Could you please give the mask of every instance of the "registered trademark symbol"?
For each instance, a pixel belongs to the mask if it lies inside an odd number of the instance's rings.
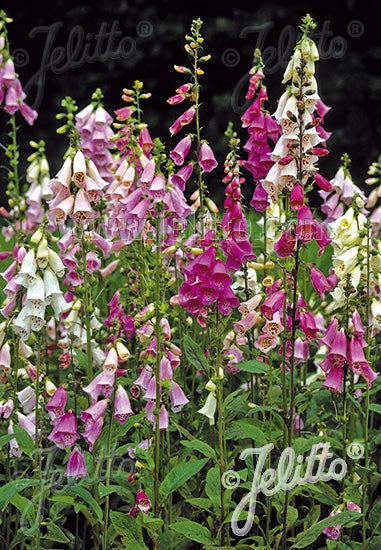
[[[348,457],[354,460],[358,460],[362,458],[364,455],[364,446],[360,443],[356,442],[352,442],[347,448],[347,453]]]
[[[350,37],[355,38],[360,37],[364,32],[364,25],[361,21],[357,20],[352,20],[347,26],[347,32]]]

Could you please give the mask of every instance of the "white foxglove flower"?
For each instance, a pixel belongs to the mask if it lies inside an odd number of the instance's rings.
[[[25,307],[20,311],[20,312],[15,320],[13,324],[13,329],[23,340],[27,340],[30,336],[31,332],[31,327],[32,323],[31,321],[31,317]]]
[[[214,421],[214,417],[216,409],[217,401],[215,396],[213,392],[210,392],[207,398],[204,406],[200,409],[197,412],[209,418],[209,423],[210,425],[214,425],[215,419]]]
[[[79,186],[82,187],[84,183],[86,174],[86,163],[85,158],[81,150],[77,150],[77,151],[74,157],[73,164],[73,178],[78,187]]]
[[[19,272],[16,277],[16,282],[22,286],[27,287],[32,284],[36,279],[37,262],[36,262],[34,249],[30,249],[27,253],[24,258]]]
[[[333,257],[333,265],[336,275],[341,279],[347,274],[351,272],[356,266],[357,262],[358,250],[357,246],[347,250],[338,256]]]
[[[29,386],[28,386],[19,392],[17,392],[17,396],[20,403],[25,413],[26,414],[27,414],[31,413],[35,406],[36,402],[36,396],[33,387]]]
[[[46,304],[51,304],[52,298],[53,295],[62,294],[57,277],[53,271],[48,267],[44,270],[44,288],[45,300]]]
[[[29,312],[30,310],[30,315],[34,315],[43,316],[45,308],[45,294],[44,283],[41,277],[38,274],[33,284],[28,287],[26,297],[26,301],[24,307]]]
[[[373,324],[379,329],[381,329],[381,302],[376,300],[373,300],[371,305],[371,309]]]
[[[60,294],[53,294],[51,298],[51,304],[55,313],[55,316],[57,320],[59,319],[61,314],[69,309],[70,305],[66,301],[62,293]]]

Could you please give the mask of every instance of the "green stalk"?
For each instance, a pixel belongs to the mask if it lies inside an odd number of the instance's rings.
[[[108,430],[107,436],[106,457],[107,462],[106,465],[106,488],[108,489],[110,484],[111,464],[112,463],[110,454],[111,440],[112,416],[113,418],[114,403],[110,412]],[[108,493],[106,496],[105,511],[104,528],[102,549],[107,550],[108,523],[109,515],[109,504],[110,498]]]
[[[362,491],[362,539],[364,550],[367,548],[366,517],[367,496],[368,470],[370,465],[369,446],[369,418],[370,392],[368,384],[366,386],[365,411],[364,438],[364,449],[365,467]],[[370,333],[369,329],[370,313],[370,234],[370,227],[367,225],[367,257],[366,298],[366,341],[368,345],[366,348],[366,358],[369,363],[370,360]]]
[[[88,383],[92,382],[93,376],[93,360],[91,342],[91,320],[90,316],[91,300],[91,292],[89,283],[88,278],[88,274],[86,268],[86,245],[84,237],[84,233],[82,231],[82,254],[84,286],[84,298],[85,320],[86,333],[87,355],[87,375]],[[90,401],[90,395],[89,398]]]
[[[41,491],[42,478],[41,471],[41,463],[40,444],[38,435],[40,420],[39,402],[40,390],[40,383],[41,357],[41,342],[38,342],[37,349],[36,375],[36,379],[35,383],[36,387],[35,391],[36,395],[35,416],[35,447],[34,451],[35,455],[34,464],[34,476],[39,480],[40,484],[37,490]],[[39,527],[34,538],[35,548],[38,550],[40,549],[40,529]],[[41,519],[41,515],[40,502],[37,502],[37,522],[40,523]]]
[[[193,77],[194,81],[195,109],[196,137],[196,152],[197,158],[198,180],[198,184],[200,205],[199,209],[201,220],[201,234],[203,239],[205,233],[204,224],[204,197],[203,193],[204,189],[202,178],[202,169],[200,163],[201,140],[200,123],[199,110],[200,106],[199,101],[199,87],[197,75],[198,63],[198,53],[197,48],[194,52],[194,63],[193,67],[194,69]],[[196,41],[198,40],[199,36],[199,30],[197,30]]]
[[[224,423],[223,400],[223,379],[220,378],[220,369],[222,365],[221,356],[221,350],[218,340],[217,343],[217,397],[218,419],[218,433],[219,455],[220,478],[222,480],[225,469],[225,462],[224,455],[225,457],[224,438]],[[225,488],[223,483],[221,486],[221,518],[220,522],[222,527],[225,518]],[[219,319],[218,310],[216,310],[216,327],[217,339],[219,336]],[[223,526],[221,529],[221,545],[224,545],[225,535],[225,530]]]
[[[155,409],[153,413],[155,417],[155,443],[154,488],[154,517],[160,518],[159,501],[159,483],[160,461],[160,431],[159,427],[160,405],[160,391],[161,387],[160,382],[161,345],[160,312],[161,307],[160,290],[160,273],[161,265],[160,258],[161,254],[160,249],[160,212],[156,212],[157,216],[156,223],[156,252],[155,287],[155,325],[156,347],[156,363],[155,367],[156,389],[156,398]]]

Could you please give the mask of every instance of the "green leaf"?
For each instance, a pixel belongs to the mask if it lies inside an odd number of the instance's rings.
[[[85,370],[87,372],[88,363],[87,356],[82,350],[78,349],[74,349],[75,354],[78,360],[78,362],[79,366]]]
[[[298,549],[305,548],[311,545],[318,537],[324,529],[338,525],[344,525],[349,522],[360,518],[361,514],[357,512],[346,511],[341,513],[324,519],[320,521],[301,533],[297,534],[294,545],[290,548],[294,549]]]
[[[238,368],[242,371],[248,372],[254,374],[262,374],[267,373],[269,372],[269,368],[267,364],[263,362],[256,359],[252,359],[252,360],[237,362],[234,366]]]
[[[196,439],[191,441],[183,440],[180,443],[184,446],[193,450],[197,450],[205,456],[214,460],[217,461],[217,457],[215,452],[213,448],[211,447],[206,443],[202,441]]]
[[[208,529],[198,523],[188,520],[180,520],[175,523],[171,525],[170,524],[170,528],[189,539],[197,542],[201,544],[208,544],[206,545],[214,544],[210,533]]]
[[[212,503],[210,499],[208,498],[191,498],[184,501],[195,507],[200,508],[207,511],[207,512],[211,513],[211,509]]]
[[[124,436],[135,424],[139,422],[146,417],[146,413],[140,413],[138,414],[132,415],[127,418],[127,419],[122,425],[118,426],[117,434],[118,438]]]
[[[162,482],[159,491],[163,500],[171,493],[180,487],[189,479],[201,470],[209,460],[208,458],[200,460],[191,460],[187,462],[176,465],[166,476]]]
[[[20,449],[27,455],[31,458],[35,450],[35,446],[33,440],[26,430],[19,426],[14,424],[13,428],[14,436],[16,439]]]
[[[220,512],[221,506],[221,479],[219,466],[216,466],[210,469],[209,468],[206,478],[205,490],[206,494],[209,498],[212,503],[215,510]]]
[[[259,427],[255,425],[256,421],[254,420],[236,420],[226,427],[225,436],[227,440],[232,439],[236,440],[239,439],[244,439],[248,438],[254,440],[259,443],[264,445],[268,443],[265,435]]]
[[[118,534],[124,539],[123,541],[126,546],[135,544],[134,548],[137,550],[148,550],[143,541],[143,537],[141,527],[137,524],[135,519],[130,516],[126,513],[123,513],[114,511],[110,511],[110,520],[114,528]]]
[[[15,437],[14,434],[7,434],[5,435],[0,437],[0,448],[1,448],[6,444],[12,439]]]
[[[373,411],[379,414],[381,414],[381,405],[379,404],[370,404],[369,406],[369,410]]]
[[[36,518],[36,512],[34,502],[27,498],[19,494],[15,494],[9,502],[13,505],[22,513],[20,514],[25,514],[31,526]]]
[[[141,526],[144,527],[152,533],[156,533],[160,530],[163,525],[163,520],[158,518],[150,517],[146,514],[144,512],[140,512],[137,518],[136,519],[137,523]]]
[[[20,479],[9,482],[0,488],[0,508],[3,512],[8,503],[14,496],[22,491],[28,487],[35,486],[39,484],[39,480],[29,479]]]
[[[195,342],[192,339],[189,335],[185,335],[183,341],[183,345],[185,354],[188,360],[196,369],[200,369],[204,371],[208,376],[209,368],[209,364],[200,346]]]
[[[40,538],[42,538],[42,539],[55,541],[56,542],[65,543],[69,543],[70,541],[61,529],[56,525],[53,523],[49,522],[44,524],[47,529],[48,533]]]
[[[101,521],[103,517],[103,513],[101,508],[88,490],[81,486],[70,486],[65,489],[64,494],[73,494],[77,497],[80,497],[84,502],[93,512],[98,520]]]

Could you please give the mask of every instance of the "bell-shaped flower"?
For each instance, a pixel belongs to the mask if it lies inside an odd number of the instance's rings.
[[[108,399],[111,395],[114,387],[115,377],[115,371],[109,372],[104,370],[93,379],[88,385],[83,388],[83,390],[90,395],[94,405],[98,398],[101,393]]]
[[[49,209],[48,216],[51,222],[57,225],[61,225],[65,222],[66,218],[70,215],[73,209],[74,203],[74,195],[69,196],[64,198],[58,203]]]
[[[213,392],[210,392],[207,398],[203,407],[197,411],[199,413],[209,418],[209,423],[210,425],[214,425],[215,419],[214,421],[214,416],[216,411],[217,401],[215,396]]]
[[[134,385],[140,386],[144,391],[146,391],[148,387],[150,381],[152,377],[152,371],[150,366],[146,365],[141,371],[139,377],[134,381]]]
[[[45,305],[45,291],[44,282],[42,278],[37,274],[35,281],[30,285],[28,287],[26,295],[26,299],[24,307],[28,308],[31,313],[29,314],[44,317]]]
[[[113,416],[118,420],[121,424],[125,422],[129,416],[135,414],[132,410],[129,398],[127,393],[125,389],[120,385],[118,385],[115,395],[114,414]]]
[[[95,217],[95,213],[92,208],[86,193],[85,189],[81,188],[77,192],[74,203],[73,211],[70,216],[74,220],[76,224],[83,225],[89,219]]]
[[[10,347],[8,342],[6,342],[0,349],[0,370],[4,372],[9,373],[11,372],[11,360]]]
[[[298,211],[297,222],[297,226],[294,232],[303,243],[310,241],[315,237],[316,229],[316,221],[312,213],[308,207],[302,206]]]
[[[190,164],[183,166],[176,174],[172,174],[169,179],[171,183],[172,183],[178,187],[181,191],[184,191],[186,182],[187,182],[192,174],[193,170],[193,164]]]
[[[17,412],[18,424],[21,427],[28,433],[33,440],[35,440],[35,436],[36,428],[35,423],[32,419],[34,415],[30,415],[26,416],[19,412]]]
[[[316,291],[318,292],[322,299],[324,299],[325,292],[331,289],[328,281],[324,274],[318,269],[314,266],[312,266],[310,270],[310,273],[311,281]]]
[[[17,275],[16,280],[17,283],[27,287],[32,284],[36,280],[36,276],[37,264],[35,257],[35,251],[36,250],[32,249],[27,252],[22,262],[21,267]]]
[[[297,239],[296,235],[293,234],[289,231],[285,231],[282,235],[278,241],[274,245],[274,250],[278,256],[282,258],[285,257],[291,256],[294,252]]]
[[[172,405],[172,411],[176,413],[180,411],[184,405],[188,403],[189,401],[186,397],[183,391],[180,387],[176,382],[172,381],[171,383],[172,387],[169,391],[170,400]]]
[[[304,195],[302,186],[298,183],[297,183],[293,188],[290,195],[290,207],[294,210],[299,210],[304,204]]]
[[[86,431],[91,427],[93,423],[99,420],[104,414],[108,403],[108,399],[104,399],[98,401],[80,413],[82,421],[85,422]]]
[[[86,173],[86,162],[84,154],[81,150],[77,150],[74,157],[73,162],[73,179],[77,186],[81,187],[84,185]]]
[[[35,406],[36,402],[36,396],[33,387],[29,386],[28,386],[19,392],[17,392],[17,396],[20,403],[26,415],[32,412]]]
[[[13,438],[9,443],[10,447],[10,454],[15,457],[19,458],[22,454],[22,452],[16,439],[17,438]],[[13,422],[11,419],[10,422],[8,426],[8,434],[13,434]]]
[[[83,453],[76,447],[75,447],[69,456],[66,470],[65,475],[71,477],[75,479],[79,479],[88,476],[87,472]]]
[[[214,154],[211,148],[208,144],[204,142],[201,146],[200,151],[200,164],[203,170],[207,172],[210,172],[217,167],[218,164],[214,156]]]
[[[170,156],[177,166],[178,165],[182,165],[190,149],[192,141],[190,136],[186,136],[186,137],[179,141],[179,142],[174,149],[170,152]]]
[[[67,394],[65,389],[63,385],[56,389],[54,393],[48,402],[46,406],[48,412],[51,420],[51,424],[55,425],[62,417],[64,414],[67,398]]]
[[[13,329],[23,340],[27,340],[30,337],[32,328],[32,322],[31,317],[28,313],[27,308],[22,308],[20,312],[16,318],[13,322]]]
[[[96,440],[100,434],[101,433],[104,421],[103,416],[101,416],[89,426],[87,426],[85,431],[81,434],[84,439],[86,440],[89,445],[89,450],[92,451],[93,446]]]
[[[330,370],[322,387],[326,388],[335,393],[341,393],[342,389],[343,381],[343,368],[334,364],[330,369]]]
[[[154,159],[150,159],[144,168],[139,180],[139,183],[142,188],[147,191],[150,187],[153,179],[154,179],[155,169],[155,163]]]
[[[74,415],[71,411],[69,411],[60,418],[54,427],[52,431],[48,436],[48,439],[53,442],[61,449],[72,446],[79,437],[77,430],[77,426],[76,419]]]

